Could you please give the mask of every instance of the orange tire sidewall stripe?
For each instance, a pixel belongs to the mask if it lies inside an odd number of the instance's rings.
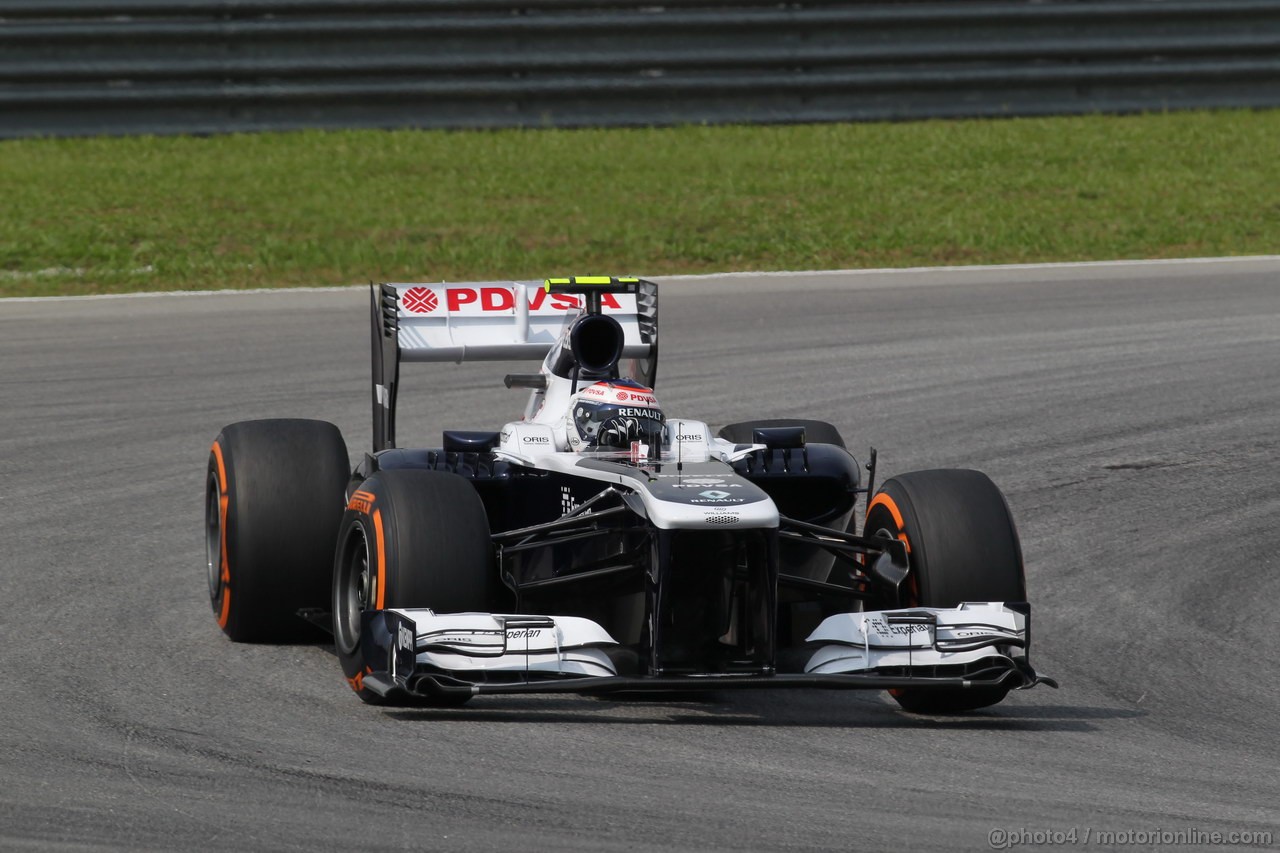
[[[885,492],[881,492],[876,495],[868,506],[866,514],[869,516],[872,509],[878,506],[884,506],[891,515],[899,530],[903,530],[904,524],[903,517],[895,502]]]
[[[229,618],[231,595],[229,562],[227,550],[227,521],[229,502],[225,464],[220,444],[216,440],[212,446],[212,452],[216,460],[219,486],[220,538],[220,569],[222,585],[222,603],[220,612],[217,620],[220,628],[225,629]]]
[[[891,515],[899,532],[897,538],[905,544],[907,552],[911,553],[911,547],[906,534],[903,517],[896,503],[886,493],[882,492],[877,494],[868,506],[866,515],[869,516],[872,509],[877,506],[883,506]]]
[[[385,602],[385,579],[386,569],[385,542],[382,520],[380,509],[374,507],[372,516],[377,542],[377,557],[378,561],[377,572],[376,609],[383,611]]]

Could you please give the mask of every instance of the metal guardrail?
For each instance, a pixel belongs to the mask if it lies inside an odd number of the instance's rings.
[[[1280,105],[1280,0],[950,0],[946,2],[784,2],[688,0],[196,0],[0,0],[0,136],[218,132],[313,127],[405,127],[620,126],[681,123],[802,122],[1137,111],[1203,107]]]

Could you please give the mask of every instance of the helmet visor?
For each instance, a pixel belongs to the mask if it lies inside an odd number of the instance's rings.
[[[655,447],[661,443],[663,435],[664,416],[660,409],[633,405],[579,401],[574,406],[573,417],[580,436],[589,446],[620,449],[629,448],[632,441],[639,441]]]

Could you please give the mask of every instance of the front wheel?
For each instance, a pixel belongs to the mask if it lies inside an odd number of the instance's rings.
[[[367,660],[361,634],[364,611],[397,608],[429,608],[437,613],[492,612],[497,584],[494,553],[485,508],[473,486],[463,478],[448,472],[395,468],[374,474],[353,493],[342,521],[334,565],[332,595],[335,646],[347,682],[362,700],[376,705],[386,701],[363,686],[363,679],[380,661]],[[435,704],[461,704],[469,696],[460,700],[449,698]]]
[[[869,503],[864,531],[868,535],[880,535],[903,540],[909,549],[909,574],[904,582],[901,602],[874,601],[874,609],[889,609],[895,606],[953,608],[964,602],[986,602],[1025,601],[1026,595],[1023,559],[1016,529],[1003,494],[986,475],[978,471],[945,469],[915,472],[888,479]],[[889,691],[905,710],[922,713],[957,713],[1000,703],[1009,690],[1003,686],[960,689],[905,688]]]

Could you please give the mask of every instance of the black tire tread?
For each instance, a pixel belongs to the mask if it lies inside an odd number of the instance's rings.
[[[224,428],[215,441],[221,453],[226,482],[221,483],[215,454],[211,450],[207,484],[227,490],[226,539],[230,600],[224,631],[236,642],[297,642],[318,639],[315,627],[295,615],[302,608],[325,608],[328,600],[329,574],[349,472],[347,448],[337,427],[324,421],[296,419],[271,419],[234,423]],[[216,619],[221,614],[222,596],[212,601]]]

